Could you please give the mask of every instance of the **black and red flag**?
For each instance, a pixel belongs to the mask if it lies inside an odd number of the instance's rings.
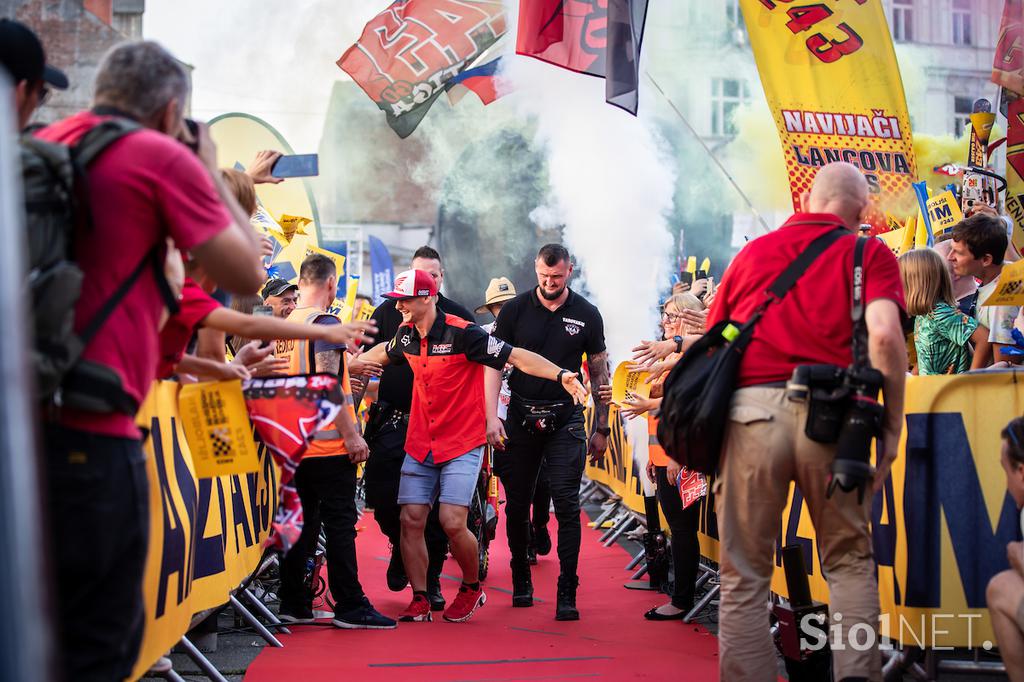
[[[648,0],[521,0],[516,53],[533,57],[570,70],[606,79],[606,101],[636,115],[638,102],[639,64]]]
[[[413,132],[434,102],[445,90],[452,79],[470,66],[507,31],[507,23],[502,0],[396,0],[367,24],[358,42],[347,50],[337,62],[385,113],[389,126],[404,139]]]
[[[332,423],[345,402],[339,377],[326,373],[249,379],[242,383],[249,416],[257,435],[268,448],[280,469],[280,502],[267,545],[287,552],[296,541],[301,533],[303,522],[302,508],[293,479],[302,457],[317,431]]]

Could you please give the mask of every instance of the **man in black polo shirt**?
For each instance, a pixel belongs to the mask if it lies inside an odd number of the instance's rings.
[[[604,454],[608,432],[608,406],[595,404],[595,428],[588,445],[582,407],[573,405],[558,385],[514,371],[508,381],[512,395],[504,428],[498,420],[489,418],[488,437],[496,448],[507,431],[506,455],[498,457],[495,468],[505,485],[507,532],[512,557],[513,607],[527,607],[533,604],[533,589],[528,554],[530,526],[529,514],[540,466],[545,463],[558,526],[558,553],[561,571],[558,581],[556,620],[578,620],[579,614],[576,608],[577,570],[581,538],[579,490],[587,452],[592,458]],[[607,384],[609,373],[602,316],[597,308],[566,286],[573,271],[570,254],[561,244],[548,244],[541,249],[535,263],[539,286],[507,302],[498,316],[494,335],[510,344],[531,351],[572,372],[579,373],[584,353],[587,357],[592,386]],[[489,380],[488,389],[496,392],[497,383]]]
[[[374,510],[374,516],[381,530],[392,544],[392,554],[387,573],[388,588],[400,592],[407,584],[400,547],[401,526],[400,517],[401,509],[397,502],[412,395],[413,373],[408,365],[387,365],[381,374],[377,402],[372,406],[365,436],[370,452],[365,471],[365,489],[367,505]],[[439,521],[437,505],[427,521],[426,536],[429,552],[428,591],[432,609],[439,612],[446,606],[440,587],[440,575],[448,550],[448,539]],[[388,341],[394,338],[402,322],[402,314],[397,310],[395,300],[390,299],[377,307],[372,317],[379,330],[375,339],[367,344],[369,348],[379,341]],[[439,252],[428,246],[423,246],[414,253],[411,268],[428,272],[436,282],[439,292],[443,281],[444,273]],[[474,316],[465,307],[438,294],[437,308],[443,313],[455,315],[475,324]]]

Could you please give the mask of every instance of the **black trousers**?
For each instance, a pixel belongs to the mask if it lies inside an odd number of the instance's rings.
[[[533,528],[537,529],[546,527],[550,520],[551,495],[546,464],[542,463],[541,468],[538,474],[532,505],[532,522]],[[494,451],[494,473],[503,479],[504,475],[502,472],[507,471],[511,457],[507,451]]]
[[[304,458],[300,463],[295,475],[295,484],[303,509],[303,529],[297,542],[284,558],[281,567],[281,604],[298,604],[310,607],[312,596],[305,583],[307,560],[314,555],[321,523],[324,529],[326,540],[325,554],[330,592],[335,602],[336,612],[341,613],[361,606],[364,594],[359,582],[356,553],[356,524],[358,517],[355,497],[357,467],[344,454],[339,456]]]
[[[388,422],[373,431],[367,439],[370,452],[364,474],[366,503],[374,512],[374,517],[382,532],[386,535],[396,551],[400,553],[401,524],[400,520],[401,508],[397,501],[402,467],[405,457],[406,425]],[[429,558],[428,576],[434,578],[439,575],[448,551],[448,538],[439,520],[439,504],[432,507],[426,526],[425,535]]]
[[[678,488],[668,480],[666,467],[656,467],[657,498],[668,523],[671,536],[670,546],[674,569],[674,587],[671,600],[674,607],[689,611],[693,606],[696,580],[700,555],[697,533],[699,520],[699,505],[695,503],[684,510]]]
[[[539,436],[529,433],[512,418],[505,423],[508,437],[507,456],[503,458],[502,472],[498,472],[504,484],[507,498],[506,517],[507,533],[513,564],[526,564],[530,532],[530,513],[541,468],[546,465],[548,483],[558,525],[557,549],[562,575],[573,578],[577,574],[581,537],[579,493],[586,457],[586,431],[582,410],[577,410],[566,426],[549,435]]]
[[[149,529],[148,479],[140,440],[103,436],[47,425],[45,439],[48,536],[57,590],[53,601],[58,632],[61,677],[67,682],[123,680],[131,673],[142,639],[144,620],[143,582]]]

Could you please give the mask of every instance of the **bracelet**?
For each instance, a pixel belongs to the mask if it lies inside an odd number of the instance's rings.
[[[562,377],[565,374],[569,371],[563,368],[564,369],[560,369],[557,375],[555,380],[557,383],[561,383]]]

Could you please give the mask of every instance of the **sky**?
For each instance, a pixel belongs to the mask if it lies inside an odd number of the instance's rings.
[[[349,78],[334,62],[356,41],[363,27],[386,3],[369,0],[215,0],[148,0],[144,20],[144,37],[160,42],[183,61],[193,66],[193,117],[205,120],[226,112],[241,111],[256,115],[276,126],[298,153],[316,152],[333,82]]]

